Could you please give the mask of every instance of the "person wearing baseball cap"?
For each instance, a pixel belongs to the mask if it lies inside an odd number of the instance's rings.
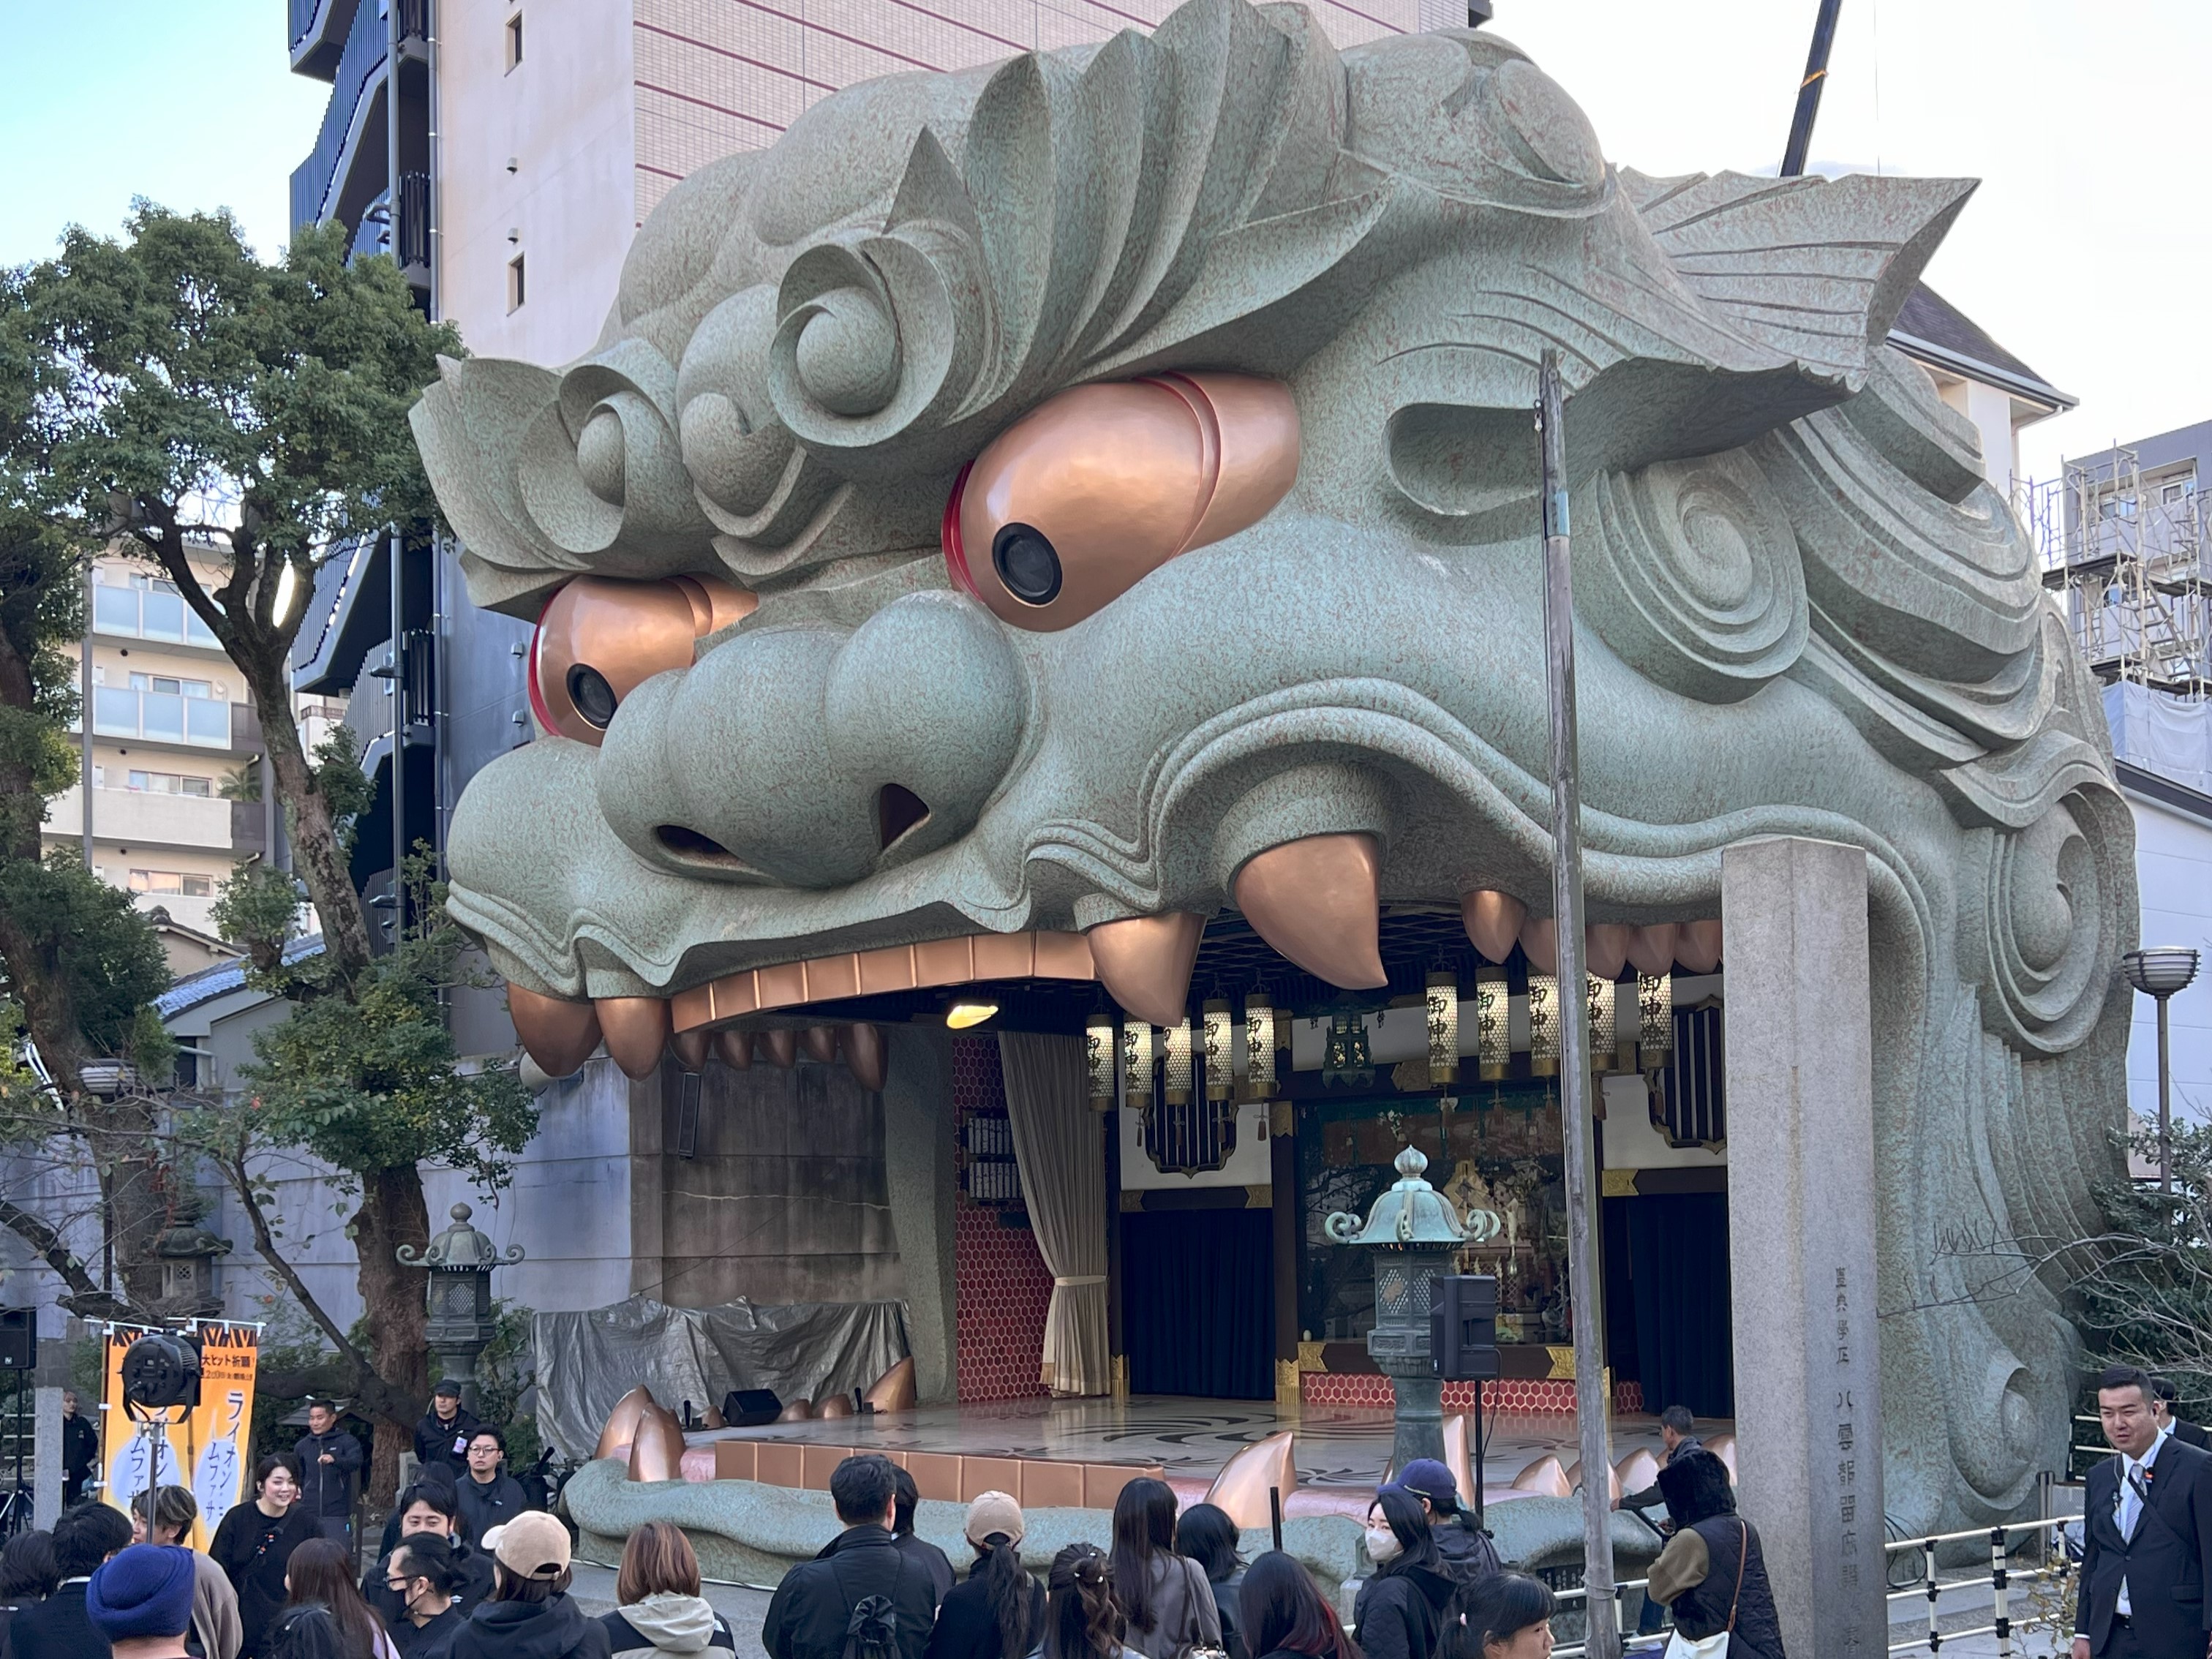
[[[1432,1540],[1448,1573],[1462,1583],[1472,1584],[1499,1571],[1501,1565],[1494,1543],[1476,1522],[1473,1514],[1461,1506],[1455,1477],[1449,1467],[1439,1460],[1422,1458],[1409,1462],[1395,1484],[1421,1501],[1430,1518]]]
[[[124,1548],[93,1572],[86,1590],[85,1611],[94,1628],[105,1638],[118,1659],[181,1659],[186,1653],[185,1636],[191,1625],[196,1576],[191,1551],[169,1545],[138,1544]]]
[[[597,1620],[586,1619],[567,1592],[572,1578],[570,1537],[562,1522],[544,1510],[520,1513],[499,1529],[494,1556],[494,1585],[490,1595],[454,1634],[449,1659],[609,1659],[607,1633]]]
[[[1016,1499],[1003,1492],[987,1491],[969,1504],[963,1530],[975,1557],[967,1577],[945,1595],[928,1649],[929,1659],[1025,1659],[1042,1634],[1047,1600],[1044,1588],[1020,1567],[1020,1547],[1026,1529],[1024,1515]]]

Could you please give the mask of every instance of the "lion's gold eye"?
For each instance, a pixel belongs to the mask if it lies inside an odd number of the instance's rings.
[[[1298,418],[1289,389],[1277,381],[1232,374],[1181,374],[1072,389],[1048,401],[1000,434],[960,477],[944,518],[944,552],[952,580],[1006,623],[1038,632],[1065,629],[1096,612],[1171,558],[1249,528],[1281,501],[1296,478],[1299,452]]]
[[[757,596],[718,578],[685,576],[650,582],[582,576],[562,586],[547,603],[532,641],[529,682],[532,710],[545,730],[597,745],[623,698],[651,676],[692,663],[697,639],[738,622],[757,606]]]

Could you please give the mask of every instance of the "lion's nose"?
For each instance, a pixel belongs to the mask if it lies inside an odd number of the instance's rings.
[[[956,839],[970,827],[1014,757],[1026,713],[1025,678],[1000,629],[971,599],[935,591],[901,598],[851,633],[817,627],[766,628],[728,640],[687,672],[660,676],[635,689],[610,726],[597,771],[600,806],[611,825],[639,855],[662,867],[723,879],[817,887],[838,885]]]

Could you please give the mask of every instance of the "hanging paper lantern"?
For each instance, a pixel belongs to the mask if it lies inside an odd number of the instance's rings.
[[[1554,975],[1530,973],[1528,983],[1528,1000],[1530,1029],[1530,1066],[1533,1075],[1543,1077],[1557,1076],[1559,1068],[1562,1042],[1558,980]]]
[[[1206,1097],[1211,1102],[1227,1102],[1233,1094],[1233,1024],[1231,1006],[1225,999],[1208,999],[1202,1006],[1202,1036]]]
[[[1153,1095],[1153,1028],[1146,1022],[1127,1023],[1122,1029],[1122,1054],[1125,1102],[1132,1107],[1148,1108]]]
[[[1246,1087],[1249,1098],[1267,1098],[1272,1097],[1277,1085],[1275,1012],[1268,994],[1264,989],[1254,989],[1245,998]]]
[[[1425,996],[1429,1073],[1431,1085],[1448,1085],[1456,1079],[1459,1048],[1459,988],[1455,971],[1439,969],[1428,974]]]
[[[1586,975],[1589,1036],[1591,1067],[1595,1073],[1612,1070],[1615,1056],[1617,1020],[1615,982],[1595,974]]]
[[[1506,975],[1502,968],[1486,966],[1478,969],[1475,991],[1479,1076],[1482,1080],[1498,1081],[1508,1076],[1511,1054],[1509,1018],[1510,1000]]]
[[[1671,1064],[1674,1044],[1673,1006],[1671,973],[1639,974],[1638,981],[1638,1041],[1642,1068],[1650,1072],[1665,1068]]]
[[[1187,1015],[1176,1026],[1164,1028],[1164,1045],[1162,1086],[1164,1101],[1170,1105],[1188,1104],[1193,1094],[1193,1035],[1191,1024]]]
[[[1109,1110],[1115,1102],[1117,1059],[1115,1030],[1110,1015],[1102,1009],[1091,1013],[1085,1026],[1085,1049],[1089,1099],[1093,1109]]]

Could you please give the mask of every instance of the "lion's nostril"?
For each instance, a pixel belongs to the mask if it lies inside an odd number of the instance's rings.
[[[929,818],[930,808],[919,796],[899,784],[884,784],[877,795],[877,811],[880,848],[887,849],[902,836]]]
[[[656,829],[655,835],[660,844],[670,851],[684,857],[740,866],[744,862],[713,838],[684,826],[664,823]]]

